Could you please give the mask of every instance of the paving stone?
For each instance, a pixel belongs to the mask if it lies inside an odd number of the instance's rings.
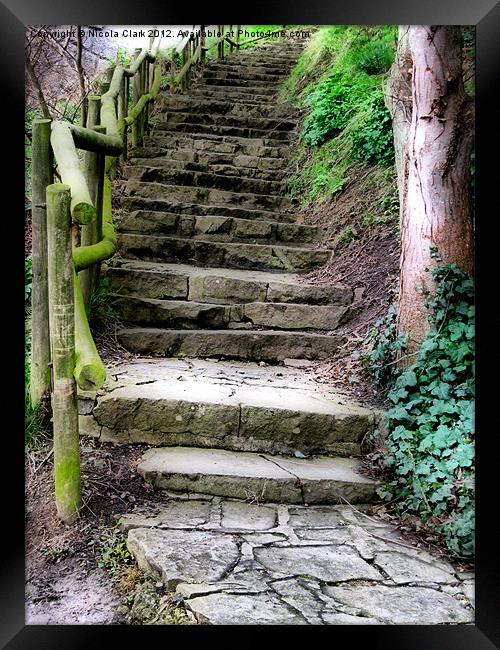
[[[377,618],[386,624],[423,624],[464,623],[473,621],[473,612],[450,596],[434,589],[423,587],[394,587],[379,585],[367,586],[343,585],[325,587],[325,593],[338,602],[357,609],[364,616]]]
[[[270,529],[276,527],[277,517],[277,513],[274,508],[258,505],[254,505],[238,502],[225,501],[221,503],[222,513],[222,525],[224,528],[237,529],[245,529],[257,531]]]
[[[385,572],[392,580],[398,584],[413,583],[413,582],[447,584],[458,583],[458,579],[453,572],[444,570],[428,562],[425,562],[416,557],[394,551],[376,553],[374,564]]]
[[[210,510],[211,506],[210,502],[188,501],[179,501],[175,502],[170,502],[160,506],[157,514],[150,516],[146,516],[136,513],[125,514],[121,519],[121,527],[125,532],[134,528],[153,527],[176,528],[192,528],[207,523],[210,517]]]
[[[184,598],[188,599],[213,593],[222,592],[236,594],[240,593],[251,594],[256,594],[268,591],[269,587],[266,574],[262,571],[243,571],[238,573],[234,573],[214,584],[202,583],[179,583],[176,588],[176,593],[181,594]]]
[[[219,535],[206,531],[178,530],[164,530],[152,528],[134,528],[128,532],[127,546],[135,558],[140,568],[160,578],[171,591],[179,582],[216,582],[225,576],[237,562],[240,556],[238,547],[234,539],[227,535]]]
[[[321,613],[321,618],[324,624],[333,625],[377,625],[382,624],[377,619],[363,616],[355,616],[343,613],[326,610]]]
[[[362,559],[354,549],[344,546],[292,546],[283,548],[269,547],[255,549],[254,553],[256,560],[276,577],[289,576],[309,576],[325,582],[336,582],[359,579],[374,580],[383,580],[381,574]]]
[[[271,594],[243,595],[232,595],[220,593],[189,599],[186,604],[195,614],[199,621],[217,625],[260,625],[264,624],[285,625],[307,624],[306,619],[282,602],[279,597]]]
[[[314,593],[306,587],[307,581],[301,580],[286,579],[271,582],[272,589],[278,593],[283,601],[301,613],[310,624],[317,625],[324,624],[319,614],[324,605]]]

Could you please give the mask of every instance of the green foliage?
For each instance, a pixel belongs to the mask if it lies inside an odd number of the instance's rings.
[[[351,134],[352,142],[352,152],[355,159],[372,164],[393,165],[395,156],[392,131],[392,121],[389,112],[384,103],[381,91],[372,95],[370,99],[370,106],[366,109],[362,121]]]
[[[381,493],[384,498],[395,502],[397,511],[404,514],[417,514],[424,521],[428,521],[443,537],[451,553],[464,557],[472,556],[474,552],[474,349],[475,326],[474,289],[472,280],[455,265],[443,265],[433,270],[432,275],[436,283],[435,294],[426,296],[431,328],[421,347],[415,364],[394,378],[394,373],[385,378],[394,381],[387,397],[393,405],[388,413],[387,466],[394,478],[385,485]],[[380,359],[383,333],[374,354]],[[395,339],[390,333],[387,337],[389,344]]]
[[[391,26],[368,27],[360,26],[327,26],[314,33],[283,89],[282,95],[297,106],[309,110],[302,127],[301,144],[297,153],[297,170],[289,183],[292,194],[301,195],[303,205],[331,198],[341,193],[351,175],[350,170],[357,164],[391,167],[394,161],[394,153],[391,117],[384,103],[383,88],[387,80],[387,72],[394,58],[396,29]]]
[[[394,60],[394,48],[384,40],[369,41],[366,45],[355,53],[355,61],[359,69],[369,75],[379,74],[387,72],[390,68]]]
[[[89,323],[92,329],[104,329],[116,320],[118,316],[118,312],[116,308],[114,299],[110,295],[110,291],[109,280],[105,278],[101,278],[97,289],[93,291],[90,297],[90,319]]]
[[[29,307],[31,298],[32,284],[32,259],[33,258],[29,257],[25,259],[25,309]]]
[[[120,534],[116,532],[115,533],[101,538],[101,558],[99,562],[99,567],[103,568],[109,571],[113,577],[118,577],[124,568],[132,564],[133,560],[132,556],[126,545],[126,539]]]
[[[45,405],[41,404],[35,408],[31,407],[30,390],[30,381],[31,345],[32,341],[31,330],[31,301],[32,279],[32,261],[30,257],[25,260],[25,447],[29,450],[34,450],[39,449],[44,439],[47,437],[49,428],[48,413]]]

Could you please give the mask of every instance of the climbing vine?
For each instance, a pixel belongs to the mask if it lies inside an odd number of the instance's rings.
[[[472,280],[455,265],[443,265],[433,270],[432,275],[436,283],[435,294],[426,294],[426,300],[431,328],[420,349],[416,362],[402,373],[393,370],[383,373],[383,360],[392,358],[400,343],[393,335],[394,313],[392,308],[388,328],[376,335],[371,363],[376,381],[386,381],[392,384],[388,394],[391,407],[388,413],[388,436],[386,442],[388,452],[385,465],[391,477],[380,491],[380,496],[393,503],[396,511],[402,515],[416,514],[442,535],[450,551],[457,555],[467,557],[474,554],[474,343],[475,329],[474,288]]]

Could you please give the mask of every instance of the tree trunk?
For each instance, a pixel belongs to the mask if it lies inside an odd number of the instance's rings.
[[[408,353],[417,350],[429,328],[428,313],[425,307],[425,290],[433,288],[432,278],[427,270],[436,266],[436,261],[431,255],[431,249],[436,249],[443,264],[456,264],[469,275],[473,273],[473,232],[469,185],[469,166],[473,135],[473,103],[465,93],[462,78],[462,56],[460,28],[451,26],[410,26],[409,31],[409,44],[412,67],[412,115],[407,139],[408,179],[402,179],[404,195],[401,205],[401,247],[398,316],[398,332],[410,334]],[[399,173],[405,173],[403,165]]]

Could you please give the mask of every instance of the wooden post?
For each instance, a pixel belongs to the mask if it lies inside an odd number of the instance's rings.
[[[31,193],[32,207],[31,211],[32,229],[32,290],[31,299],[32,341],[30,379],[30,399],[32,407],[36,407],[41,401],[43,395],[50,390],[51,371],[49,366],[50,360],[49,314],[48,296],[46,188],[53,183],[52,156],[50,143],[51,127],[51,119],[35,119],[32,124],[32,164]]]
[[[172,50],[171,59],[171,82],[170,89],[173,94],[175,91],[175,86],[176,64],[176,53],[175,46]]]
[[[147,59],[144,64],[144,92],[145,94],[149,93],[149,89],[150,85],[149,83],[150,73],[150,69],[149,71],[150,65]],[[148,102],[144,108],[143,115],[143,133],[149,133],[149,104]]]
[[[224,60],[225,50],[225,45],[224,36],[225,26],[223,25],[221,25],[221,32],[223,40],[222,39],[221,46],[221,60]]]
[[[75,357],[74,272],[71,243],[70,187],[63,184],[53,184],[48,186],[46,191],[48,238],[48,282],[50,306],[50,329],[53,367],[53,389],[52,400],[54,443],[54,470],[55,498],[58,517],[69,524],[77,517],[81,502],[81,493],[77,393],[74,375]]]
[[[236,42],[238,45],[238,49],[239,51],[240,35],[239,33],[241,29],[241,25],[238,25],[237,27],[236,38]]]
[[[200,27],[200,42],[201,46],[200,57],[200,63],[202,68],[204,67],[206,58],[206,53],[204,49],[205,45],[205,38],[204,31],[206,26],[202,25]]]
[[[140,68],[136,73],[133,78],[133,105],[136,105],[140,98]],[[140,126],[139,122],[140,118],[137,118],[132,125],[132,142],[134,149],[140,146]],[[134,53],[136,58],[140,55],[141,51],[140,49],[135,49]]]
[[[231,34],[231,39],[234,40],[232,32],[233,27],[231,24],[229,27],[229,31]],[[229,47],[230,55],[231,53],[232,55],[234,46],[230,43]]]
[[[99,242],[97,222],[98,215],[102,213],[102,207],[98,202],[98,192],[100,168],[103,156],[96,152],[86,150],[84,160],[84,172],[91,199],[96,209],[96,219],[88,225],[81,226],[81,246],[89,246]],[[87,315],[89,314],[90,298],[93,291],[96,285],[96,267],[93,266],[80,272],[79,277],[83,295],[85,307]],[[99,96],[94,95],[89,97],[89,106],[87,128],[93,128],[98,125],[100,118],[100,108],[101,100]]]
[[[128,116],[129,102],[129,77],[125,76],[123,80],[124,87],[123,100],[123,115],[124,117]],[[121,155],[121,159],[122,163],[126,163],[128,156],[128,125],[125,125],[124,129],[123,142],[123,151]]]

